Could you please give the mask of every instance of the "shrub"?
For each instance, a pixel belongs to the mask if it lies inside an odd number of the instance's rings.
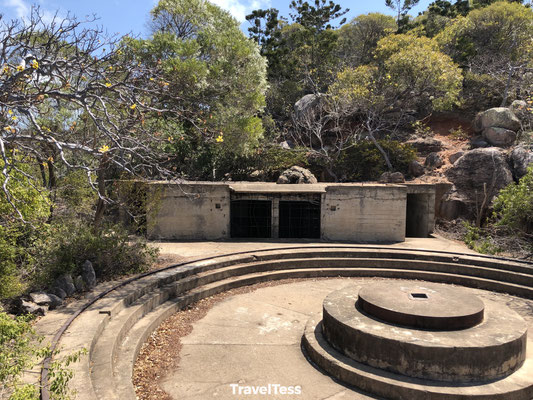
[[[336,169],[339,177],[344,181],[368,181],[377,180],[383,172],[387,172],[387,167],[382,155],[373,143],[367,140],[363,140],[354,144],[353,146],[344,151],[337,163]],[[416,158],[416,151],[411,145],[402,143],[392,140],[380,140],[379,143],[387,154],[395,170],[407,174],[409,163]]]
[[[97,277],[107,279],[121,275],[145,271],[155,260],[157,253],[157,249],[151,247],[144,241],[131,238],[123,227],[119,225],[109,225],[102,227],[96,234],[91,227],[79,222],[69,221],[71,222],[54,223],[48,226],[47,231],[43,233],[42,238],[36,246],[36,253],[34,265],[34,283],[38,286],[49,283],[63,273],[79,273],[78,269],[85,260],[92,261]]]

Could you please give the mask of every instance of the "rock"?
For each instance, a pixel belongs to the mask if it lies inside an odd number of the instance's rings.
[[[295,146],[292,144],[293,143],[286,140],[286,141],[281,142],[279,145],[282,149],[286,149],[288,150],[293,148]]]
[[[65,292],[67,296],[71,296],[72,295],[76,292],[76,288],[74,284],[73,280],[70,274],[66,274],[56,279],[54,286],[56,286],[61,289]]]
[[[264,181],[265,179],[265,175],[264,171],[259,170],[255,170],[248,175],[248,179],[251,181]]]
[[[294,106],[294,117],[296,121],[302,121],[308,118],[314,117],[315,113],[319,111],[322,105],[322,101],[323,95],[319,93],[320,94],[309,94],[305,95],[296,102]]]
[[[447,220],[454,220],[462,216],[467,216],[471,215],[471,204],[467,197],[462,196],[453,188],[442,197],[439,205],[438,214],[440,218]]]
[[[514,131],[518,131],[521,126],[519,119],[517,118],[509,108],[503,107],[496,107],[477,114],[474,121],[473,125],[475,132],[480,132],[490,127],[498,127]]]
[[[35,293],[30,293],[29,296],[32,302],[38,305],[49,305],[53,302],[49,295],[43,292],[33,292]]]
[[[283,172],[280,176],[277,181],[278,184],[313,184],[318,182],[315,176],[307,169],[297,166],[293,166]]]
[[[509,108],[513,113],[516,116],[521,120],[525,120],[524,119],[528,114],[527,107],[528,109],[528,104],[523,100],[514,100],[510,106]]]
[[[380,177],[378,181],[380,183],[401,183],[405,182],[405,178],[403,174],[400,172],[384,172]]]
[[[512,151],[509,156],[509,160],[513,171],[513,175],[516,181],[521,178],[527,173],[527,169],[529,165],[533,165],[533,151],[527,149],[523,147],[515,147]]]
[[[51,302],[49,305],[49,309],[52,310],[62,305],[63,301],[61,298],[51,293],[47,295],[51,298]]]
[[[444,163],[444,162],[439,154],[435,152],[434,152],[432,153],[431,153],[427,156],[424,164],[426,168],[433,169],[440,168]]]
[[[58,287],[52,287],[54,288],[50,289],[50,293],[53,294],[62,300],[66,298],[67,296],[66,292],[62,289]]]
[[[490,146],[488,142],[484,140],[485,139],[481,136],[476,136],[472,138],[470,142],[470,145],[472,149],[479,148],[485,148]]]
[[[25,314],[31,314],[40,316],[44,316],[46,312],[47,310],[48,312],[48,307],[43,305],[38,305],[30,301],[27,301],[21,298],[20,300],[19,298],[19,307],[20,313]]]
[[[489,205],[493,198],[501,189],[505,187],[513,181],[512,174],[504,153],[500,149],[493,147],[488,148],[479,148],[474,150],[468,151],[451,166],[445,173],[446,177],[454,186],[443,203],[451,201],[464,203],[464,207],[469,206],[472,212],[476,204],[481,204],[484,196],[484,183],[488,194],[487,205]],[[462,214],[472,218],[473,214]],[[463,212],[466,210],[459,210]]]
[[[81,275],[79,275],[75,278],[74,279],[74,284],[78,292],[82,292],[86,290],[86,286],[84,281]]]
[[[490,144],[494,146],[501,147],[509,147],[515,142],[516,138],[516,132],[508,129],[496,127],[490,127],[483,130],[482,134],[484,139]]]
[[[86,285],[89,289],[95,286],[96,284],[96,277],[94,269],[92,263],[88,260],[86,260],[83,264],[81,270],[82,268],[82,272],[81,276]]]
[[[450,163],[453,164],[462,156],[464,155],[464,153],[463,151],[459,151],[459,152],[454,153],[449,156],[449,158],[448,158]]]
[[[424,167],[419,163],[415,160],[414,160],[409,163],[408,170],[409,175],[413,176],[414,177],[418,177],[424,174],[425,172]]]
[[[418,138],[416,139],[409,140],[405,143],[412,145],[416,149],[420,156],[426,156],[434,152],[440,152],[443,148],[442,142],[436,139],[432,138]]]

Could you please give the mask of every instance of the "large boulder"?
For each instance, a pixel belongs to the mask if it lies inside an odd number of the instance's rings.
[[[481,136],[474,136],[470,141],[470,146],[472,149],[479,148],[483,148],[490,147],[489,143]]]
[[[424,168],[418,161],[414,160],[409,163],[408,168],[408,174],[414,177],[418,177],[424,174],[425,173],[425,169]]]
[[[63,290],[66,294],[67,296],[71,296],[72,295],[76,292],[76,288],[74,284],[74,282],[71,275],[70,274],[66,274],[62,276],[58,278],[57,278],[53,286]],[[56,294],[58,293],[53,293]]]
[[[384,172],[380,177],[378,181],[380,183],[404,183],[405,179],[404,175],[400,172]]]
[[[475,206],[483,203],[484,193],[484,183],[487,194],[487,205],[490,205],[490,203],[499,190],[510,184],[513,180],[511,170],[505,156],[503,151],[494,147],[488,148],[479,148],[467,152],[455,162],[453,166],[448,169],[445,174],[449,181],[454,185],[443,202],[445,208],[451,204],[455,204],[454,208],[464,216],[471,217],[474,215],[466,215],[463,213],[472,212]],[[444,211],[443,214],[449,214]]]
[[[82,277],[85,284],[88,288],[91,288],[96,285],[96,277],[94,269],[92,263],[88,260],[87,260],[82,264],[81,271],[81,277]]]
[[[509,156],[509,160],[513,171],[514,179],[518,180],[524,176],[527,172],[528,165],[533,165],[533,151],[522,147],[515,147],[512,151]]]
[[[444,162],[442,158],[438,153],[434,152],[429,154],[425,160],[424,166],[432,170],[439,168],[443,165],[444,165]]]
[[[523,100],[514,100],[510,106],[509,108],[513,113],[516,116],[521,120],[524,121],[527,117],[529,113],[528,110],[528,104]]]
[[[32,314],[38,316],[44,316],[45,314],[48,310],[48,306],[44,305],[37,305],[37,304],[30,301],[27,301],[21,298],[18,301],[18,305],[19,313],[24,314]]]
[[[315,176],[307,169],[297,166],[293,166],[283,172],[280,176],[277,181],[278,184],[313,184],[318,182]]]
[[[317,94],[309,94],[305,95],[297,101],[294,105],[294,117],[297,122],[303,121],[307,118],[314,116],[316,112],[320,110],[322,103],[323,95],[319,93]]]
[[[519,119],[517,118],[509,108],[503,107],[497,107],[478,113],[474,121],[473,127],[476,132],[481,132],[490,127],[495,127],[502,128],[514,131],[518,131],[521,126]]]
[[[440,152],[443,148],[442,142],[436,139],[432,138],[417,138],[415,139],[409,140],[405,143],[412,145],[416,150],[420,156],[426,156],[434,152]]]
[[[482,133],[484,139],[490,144],[494,146],[501,147],[508,147],[512,145],[515,141],[517,136],[515,131],[503,128],[497,127],[489,127],[484,129]]]

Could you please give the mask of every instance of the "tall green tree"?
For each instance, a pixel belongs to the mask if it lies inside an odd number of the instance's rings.
[[[396,12],[396,20],[398,28],[398,32],[402,32],[407,24],[408,20],[407,13],[415,6],[419,3],[419,0],[385,0],[386,6],[390,8]]]

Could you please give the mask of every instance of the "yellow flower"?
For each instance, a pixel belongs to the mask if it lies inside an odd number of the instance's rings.
[[[54,159],[51,155],[48,159],[49,162],[53,163],[54,161]]]
[[[107,82],[105,84],[106,87],[110,87],[113,85],[111,83]]]
[[[5,74],[9,74],[10,71],[9,66],[8,67],[7,65],[3,67],[2,71],[3,75],[5,72]]]
[[[17,119],[17,116],[13,116],[10,118],[14,121],[18,120]]]
[[[38,69],[39,67],[38,61],[34,59],[31,63],[31,64],[34,69]]]
[[[138,106],[136,104],[132,104],[130,107],[130,109],[135,110],[135,108]]]
[[[8,110],[8,115],[12,115],[13,114],[12,110]]]
[[[11,128],[11,126],[7,126],[3,128],[5,131],[11,131],[12,126]]]
[[[220,132],[219,136],[217,136],[215,140],[216,140],[217,143],[220,143],[224,141],[223,136],[222,132],[221,134]]]
[[[17,71],[19,72],[24,70],[24,67],[22,65],[18,65],[16,68]]]
[[[101,153],[105,153],[109,151],[110,148],[108,147],[110,146],[104,145],[103,146],[99,148],[99,152]]]

